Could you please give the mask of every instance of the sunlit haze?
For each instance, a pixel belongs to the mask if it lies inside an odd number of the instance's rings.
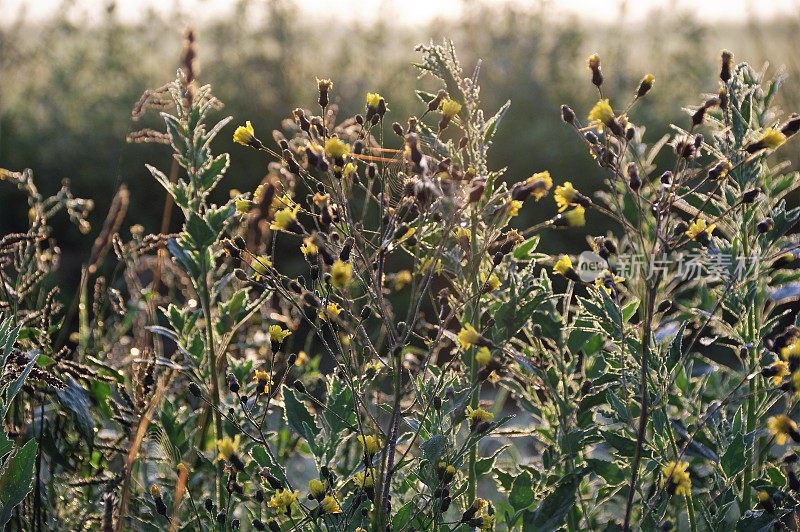
[[[800,0],[704,0],[700,2],[689,0],[564,0],[537,2],[521,0],[496,0],[496,4],[507,3],[536,6],[545,5],[553,13],[573,14],[605,22],[622,19],[629,22],[640,21],[655,9],[670,12],[693,13],[699,20],[708,21],[779,17],[800,14]],[[299,9],[311,14],[333,16],[347,20],[366,20],[379,17],[405,24],[423,22],[434,17],[460,13],[469,9],[470,0],[401,0],[305,0],[297,3]],[[237,3],[230,0],[120,0],[116,3],[119,16],[125,21],[140,21],[150,9],[163,14],[175,14],[192,21],[201,22],[205,19],[230,12]],[[44,19],[62,4],[63,0],[0,0],[0,23],[8,23],[24,12],[28,20]],[[70,15],[81,20],[96,20],[103,12],[109,0],[75,0]]]

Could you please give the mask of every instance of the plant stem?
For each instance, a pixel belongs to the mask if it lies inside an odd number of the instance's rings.
[[[217,356],[214,344],[211,310],[210,293],[208,282],[208,268],[206,250],[200,250],[204,255],[201,261],[201,283],[200,298],[205,321],[206,351],[209,363],[209,375],[212,393],[211,400],[216,407],[220,405],[219,377],[217,369]],[[217,461],[217,477],[216,496],[218,508],[225,508],[224,496],[225,492],[224,471],[222,461]],[[215,429],[215,440],[221,438],[223,434],[222,422],[218,408],[211,408]]]
[[[634,458],[631,469],[631,477],[623,527],[624,532],[630,530],[630,522],[641,460],[646,432],[648,417],[648,370],[649,348],[651,337],[654,305],[658,283],[657,279],[648,289],[642,336],[642,350],[640,380],[640,397],[641,405]]]
[[[470,250],[471,256],[471,267],[473,292],[476,296],[475,302],[470,306],[468,319],[476,329],[480,331],[478,306],[480,285],[479,274],[481,257],[476,253],[477,247],[477,227],[478,223],[477,206],[473,206],[471,218]],[[477,443],[470,448],[468,463],[468,478],[467,501],[470,505],[475,501],[477,494],[477,475],[476,471],[477,455]],[[470,400],[470,406],[474,409],[478,407],[480,402],[480,383],[477,383],[477,364],[474,354],[469,350],[465,354],[469,358],[470,384],[473,391]]]

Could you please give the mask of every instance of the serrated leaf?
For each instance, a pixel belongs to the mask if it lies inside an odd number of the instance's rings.
[[[38,445],[36,441],[31,439],[21,448],[15,451],[6,461],[0,474],[0,526],[4,526],[12,517],[14,508],[20,504],[32,489],[34,467],[38,450]]]
[[[317,454],[318,450],[316,442],[316,436],[320,433],[320,429],[314,418],[308,411],[304,403],[298,399],[293,390],[284,386],[284,409],[288,425],[298,434],[306,440],[314,453]]]

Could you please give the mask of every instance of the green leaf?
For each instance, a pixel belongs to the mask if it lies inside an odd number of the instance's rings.
[[[605,480],[610,485],[615,486],[620,484],[625,480],[626,476],[625,472],[614,462],[600,459],[587,459],[590,470]]]
[[[209,225],[199,216],[193,213],[189,217],[184,228],[194,243],[196,251],[201,251],[214,242],[215,238],[215,234]]]
[[[2,459],[5,455],[9,453],[13,447],[13,444],[4,431],[0,430],[0,459]]]
[[[223,153],[214,159],[202,172],[199,179],[200,188],[204,190],[212,190],[224,175],[229,165],[229,156],[227,153]]]
[[[14,452],[6,461],[0,474],[0,527],[5,525],[11,518],[15,507],[21,503],[32,489],[34,467],[38,450],[38,445],[36,441],[31,439],[20,449]]]
[[[14,398],[22,387],[25,381],[35,365],[37,360],[37,356],[32,356],[19,376],[12,384],[9,388],[6,395],[5,404],[6,405],[3,411],[3,419],[8,412],[8,410]]]
[[[284,409],[288,425],[307,441],[313,452],[317,454],[319,449],[316,443],[316,436],[320,433],[320,429],[316,423],[315,419],[308,411],[304,403],[298,399],[293,390],[284,386]]]
[[[522,510],[527,508],[534,502],[534,498],[531,474],[524,470],[513,482],[511,491],[509,495],[509,502],[516,511]]]
[[[636,442],[632,439],[610,431],[604,431],[602,434],[607,443],[616,449],[621,456],[626,456],[630,457],[634,456],[636,447]]]
[[[745,442],[744,437],[740,431],[732,439],[729,445],[720,460],[720,464],[726,475],[730,478],[734,477],[743,470],[746,464],[745,459]]]
[[[523,515],[523,532],[538,532],[553,531],[563,526],[568,513],[574,506],[576,502],[576,491],[582,477],[575,473],[571,473],[563,478],[553,492],[547,495],[535,511],[526,510]]]
[[[435,435],[420,445],[420,447],[423,451],[423,454],[429,462],[434,463],[441,457],[444,452],[447,442],[446,438],[442,435]]]
[[[521,244],[515,247],[513,251],[513,257],[518,260],[530,260],[530,255],[537,247],[539,243],[540,239],[540,235],[534,235],[525,241]]]
[[[487,457],[478,459],[475,465],[475,471],[477,476],[479,477],[488,473],[494,467],[496,459],[503,451],[509,447],[509,445],[504,445],[499,448],[491,455]]]
[[[332,436],[336,436],[345,429],[355,425],[356,421],[355,410],[353,399],[352,390],[341,381],[335,374],[331,379],[329,391],[328,395],[329,399],[323,414],[331,430]]]

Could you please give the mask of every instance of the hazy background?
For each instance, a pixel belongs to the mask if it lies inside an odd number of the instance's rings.
[[[165,193],[143,168],[146,161],[167,170],[171,152],[164,146],[126,144],[125,137],[134,128],[129,111],[145,89],[157,87],[175,77],[183,29],[190,24],[199,28],[200,77],[226,105],[219,116],[233,115],[235,124],[250,119],[265,138],[295,106],[314,107],[317,77],[331,77],[335,83],[334,101],[348,114],[362,111],[365,92],[378,91],[389,101],[391,122],[423,111],[412,92],[419,83],[429,87],[430,80],[417,81],[415,43],[446,37],[455,40],[464,66],[470,71],[477,57],[483,59],[482,80],[485,108],[492,112],[510,98],[513,107],[496,139],[492,156],[495,167],[507,166],[510,179],[518,179],[547,168],[558,182],[567,179],[590,191],[598,186],[602,175],[573,134],[559,120],[559,105],[569,103],[583,116],[596,97],[584,62],[589,53],[601,53],[608,94],[619,103],[627,100],[644,73],[651,72],[657,77],[654,91],[632,116],[634,122],[646,125],[651,142],[664,134],[670,121],[688,122],[681,106],[699,104],[703,93],[717,91],[719,51],[726,47],[759,68],[768,60],[773,74],[784,64],[788,80],[779,100],[786,112],[800,110],[800,59],[796,53],[800,28],[800,1],[757,2],[738,0],[693,2],[679,1],[541,1],[421,0],[381,1],[265,0],[119,1],[0,0],[0,167],[12,169],[32,168],[42,189],[51,193],[68,177],[76,193],[96,199],[95,227],[97,231],[115,189],[124,181],[130,188],[132,201],[127,220],[157,232]],[[233,151],[233,161],[224,191],[232,187],[251,191],[264,176],[266,163],[262,155],[231,145],[232,124],[215,144],[215,151]],[[56,234],[65,252],[64,276],[75,276],[92,242],[65,224]],[[15,191],[0,182],[0,233],[21,227],[27,210]],[[582,242],[583,236],[561,232],[546,237],[544,245],[551,251]],[[549,199],[528,210],[529,222],[551,216],[555,210]],[[800,159],[795,142],[788,151],[796,163]],[[601,220],[588,215],[593,228]]]

